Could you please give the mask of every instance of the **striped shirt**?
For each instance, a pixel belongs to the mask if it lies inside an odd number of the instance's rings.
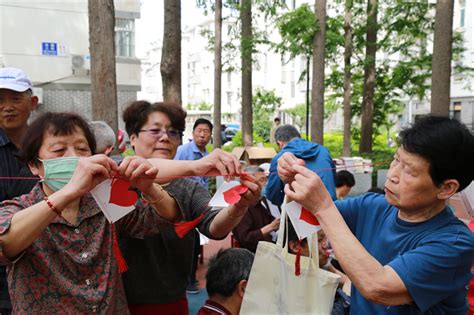
[[[3,129],[0,128],[0,201],[13,199],[13,198],[30,192],[38,180],[23,180],[7,179],[4,177],[33,177],[27,165],[18,159],[17,154],[18,154],[18,150],[14,144],[9,139]]]
[[[7,179],[3,177],[33,177],[27,165],[19,160],[17,156],[18,150],[14,144],[9,139],[3,129],[0,128],[0,201],[9,200],[13,198],[30,192],[38,180],[17,180]],[[6,270],[5,266],[0,266],[0,311],[3,309],[11,309],[11,304],[6,283]]]
[[[197,315],[232,315],[232,313],[225,308],[225,307],[214,301],[208,300],[207,300],[204,306],[198,311]]]

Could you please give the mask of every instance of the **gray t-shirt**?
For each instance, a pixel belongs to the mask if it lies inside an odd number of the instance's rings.
[[[160,234],[142,239],[126,237],[121,237],[120,242],[121,250],[130,270],[122,275],[127,298],[129,304],[162,304],[173,303],[185,296],[185,291],[191,269],[191,265],[193,254],[194,242],[200,240],[195,240],[195,233],[190,232],[181,239],[176,235],[173,224],[164,220],[160,225]],[[208,204],[211,198],[207,190],[196,182],[189,179],[175,179],[165,189],[177,202],[185,221],[189,221],[197,217],[209,208]],[[210,238],[215,239],[209,232],[209,227],[218,211],[208,211],[197,226],[200,232]]]

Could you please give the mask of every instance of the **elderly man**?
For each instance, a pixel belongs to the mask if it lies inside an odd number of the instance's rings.
[[[27,122],[32,110],[36,109],[38,102],[38,98],[34,96],[32,91],[33,87],[31,81],[27,76],[25,72],[16,68],[0,68],[0,177],[4,178],[0,180],[0,201],[12,199],[17,196],[29,193],[36,183],[36,180],[19,180],[5,179],[8,177],[33,177],[27,165],[17,158],[17,154],[20,147],[21,141],[26,132],[28,127]],[[0,314],[9,314],[11,310],[11,305],[6,282],[5,267],[0,265]]]
[[[179,146],[174,160],[197,160],[209,154],[206,148],[206,146],[209,142],[211,138],[213,126],[209,120],[202,118],[200,118],[195,121],[192,134],[194,139],[188,143]],[[200,183],[206,188],[208,188],[208,177],[195,177],[191,179],[193,179]]]
[[[474,137],[465,126],[455,120],[430,116],[416,122],[412,127],[401,132],[401,146],[397,151],[388,173],[385,188],[386,195],[368,193],[359,197],[333,202],[318,175],[304,167],[304,161],[287,152],[279,161],[279,171],[283,180],[290,183],[284,190],[289,198],[300,203],[317,217],[330,242],[341,265],[352,282],[351,307],[353,314],[467,314],[466,296],[474,254],[474,236],[464,224],[456,218],[447,205],[447,201],[455,192],[463,190],[474,178]]]
[[[206,275],[206,287],[209,297],[204,306],[198,311],[198,315],[213,315],[224,314],[226,315],[239,314],[245,290],[253,262],[254,254],[245,249],[239,248],[230,248],[219,252],[209,261],[209,268]]]
[[[282,204],[284,197],[284,191],[283,193],[284,184],[277,175],[277,161],[284,153],[288,152],[305,161],[307,167],[318,173],[333,199],[336,200],[335,181],[335,167],[329,152],[324,146],[302,139],[296,128],[290,125],[282,125],[275,131],[275,139],[281,150],[271,161],[270,171],[265,197],[278,207]]]
[[[114,149],[114,146],[116,141],[116,137],[114,132],[110,126],[106,122],[102,121],[91,121],[89,125],[95,136],[97,144],[96,152],[109,156]]]

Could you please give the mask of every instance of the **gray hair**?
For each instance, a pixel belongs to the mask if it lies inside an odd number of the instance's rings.
[[[237,286],[241,280],[248,280],[253,262],[254,258],[254,254],[247,249],[239,248],[229,248],[224,250],[220,250],[215,256],[211,258],[206,276],[206,287],[209,297],[211,297],[217,294],[226,297],[232,296]]]
[[[286,124],[278,127],[275,132],[275,140],[278,141],[288,142],[295,138],[300,138],[301,136],[297,129],[294,126]]]
[[[244,172],[252,174],[255,173],[264,172],[264,170],[260,167],[257,165],[248,165],[243,168],[243,170]]]
[[[110,126],[106,122],[102,121],[93,121],[89,123],[91,129],[94,134],[97,143],[97,147],[96,152],[99,153],[105,153],[106,149],[115,145],[116,137],[114,132]]]

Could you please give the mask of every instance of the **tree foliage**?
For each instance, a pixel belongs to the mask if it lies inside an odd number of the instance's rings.
[[[272,116],[280,107],[282,103],[282,98],[276,95],[274,90],[269,91],[259,88],[254,93],[252,101],[253,107],[253,121],[254,131],[257,135],[261,137],[266,141],[270,141],[270,131],[272,127],[273,118]]]

